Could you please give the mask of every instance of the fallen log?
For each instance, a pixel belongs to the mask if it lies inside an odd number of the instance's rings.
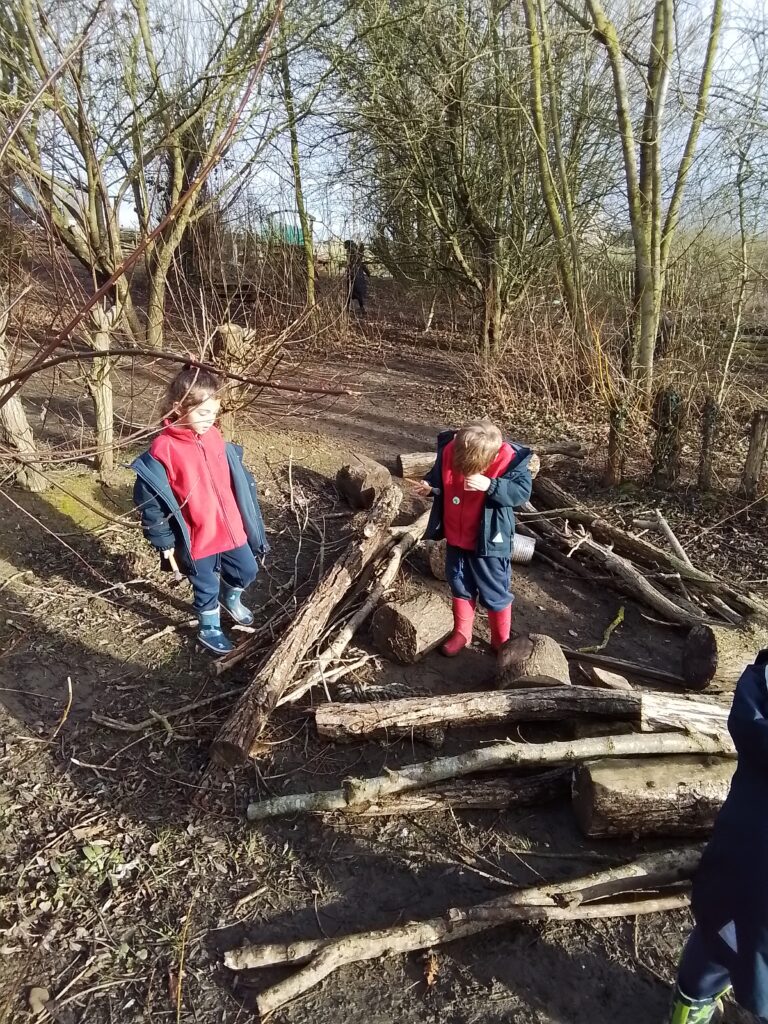
[[[428,452],[407,453],[398,455],[396,461],[396,475],[400,477],[417,479],[422,478],[429,472],[435,462],[435,450]],[[574,458],[583,458],[588,453],[585,445],[577,441],[565,441],[532,446],[540,457],[559,455]]]
[[[371,625],[371,637],[375,648],[386,657],[403,664],[413,664],[433,650],[450,635],[453,625],[453,617],[449,604],[438,594],[427,591],[401,601],[381,605],[374,614]]]
[[[520,688],[535,686],[562,686],[570,683],[570,678],[567,661],[560,647],[554,639],[542,634],[520,634],[513,637],[503,645],[498,655],[498,672],[496,682],[499,689]]]
[[[573,804],[576,820],[586,837],[643,836],[699,836],[708,834],[728,793],[736,762],[730,758],[676,757],[619,760],[612,758],[582,764],[576,771],[573,793]]]
[[[700,860],[700,848],[691,848],[642,858],[632,863],[563,882],[524,889],[469,907],[446,909],[440,916],[421,921],[411,921],[394,927],[333,938],[326,938],[259,945],[246,945],[225,954],[225,967],[236,971],[283,964],[301,964],[301,969],[257,996],[258,1010],[263,1017],[313,987],[339,967],[349,963],[406,953],[463,938],[515,920],[571,920],[630,916],[679,908],[687,904],[687,883]]]
[[[545,508],[556,510],[558,514],[574,523],[584,525],[598,542],[614,546],[616,551],[634,562],[652,569],[660,569],[678,574],[684,582],[695,584],[700,591],[717,596],[743,616],[754,615],[768,621],[768,602],[753,593],[739,591],[724,581],[686,562],[649,541],[610,523],[586,507],[580,500],[547,477],[539,474],[534,481],[533,491],[536,501]],[[536,516],[536,521],[527,521],[550,538],[561,543],[566,539],[553,523],[541,519],[534,505],[526,503],[525,511]]]
[[[435,758],[430,761],[407,765],[397,770],[387,770],[385,774],[366,779],[347,778],[339,790],[287,795],[251,804],[247,808],[248,820],[253,821],[290,814],[340,811],[359,813],[367,807],[395,794],[421,788],[450,779],[494,769],[580,762],[605,756],[620,757],[651,756],[698,753],[728,756],[735,756],[733,745],[728,735],[707,736],[700,734],[661,733],[610,736],[599,738],[537,744],[518,743],[508,741],[466,751],[461,754]]]
[[[741,629],[708,625],[698,625],[689,632],[683,654],[683,675],[689,688],[700,690],[714,683],[719,689],[733,690],[745,668],[752,664],[758,651],[768,647],[768,631],[755,625]]]
[[[520,777],[506,775],[485,777],[481,780],[460,780],[445,782],[423,791],[405,792],[368,807],[361,814],[365,817],[410,815],[436,811],[478,809],[502,810],[515,806],[536,806],[569,795],[572,773],[570,768],[558,768],[546,772]]]
[[[390,471],[380,463],[364,455],[355,453],[349,463],[344,464],[338,471],[336,477],[336,486],[340,494],[353,509],[370,509],[377,498],[393,485]]]
[[[374,507],[362,530],[363,536],[353,541],[341,557],[326,573],[260,669],[213,741],[210,754],[213,761],[219,764],[238,764],[262,753],[268,748],[261,740],[268,718],[292,680],[299,664],[325,627],[334,609],[364,568],[392,544],[387,528],[396,514],[402,499],[402,491],[393,487],[386,491]]]
[[[362,738],[409,735],[414,731],[432,727],[450,728],[488,725],[501,722],[554,721],[568,720],[574,716],[587,716],[610,720],[629,720],[639,723],[643,732],[693,731],[716,736],[727,732],[727,710],[714,703],[689,699],[670,694],[638,690],[609,690],[569,685],[565,686],[413,697],[365,703],[325,703],[314,709],[315,723],[319,735],[336,742],[349,742]]]
[[[361,606],[344,625],[327,649],[318,657],[314,668],[305,678],[289,689],[278,702],[278,705],[296,701],[312,688],[322,682],[331,664],[340,658],[358,629],[376,609],[393,583],[399,571],[403,559],[418,542],[426,529],[429,513],[424,513],[421,517],[409,526],[400,536],[377,580]]]

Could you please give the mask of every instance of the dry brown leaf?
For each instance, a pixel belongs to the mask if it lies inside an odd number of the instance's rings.
[[[433,950],[429,950],[424,956],[424,976],[427,987],[432,987],[437,983],[439,972],[439,962],[437,956]]]

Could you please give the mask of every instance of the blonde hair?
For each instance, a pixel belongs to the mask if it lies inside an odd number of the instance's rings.
[[[465,476],[484,472],[491,464],[498,454],[503,442],[502,434],[498,427],[489,420],[484,419],[471,422],[462,427],[455,436],[453,455],[453,467]]]

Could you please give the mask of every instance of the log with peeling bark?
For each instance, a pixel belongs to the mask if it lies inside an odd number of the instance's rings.
[[[339,470],[336,477],[336,485],[340,494],[353,509],[370,509],[379,496],[392,486],[392,479],[389,470],[380,463],[364,455],[355,453]]]
[[[301,940],[290,943],[246,944],[225,954],[225,966],[234,971],[289,964],[299,965],[299,969],[258,996],[256,1005],[263,1017],[304,993],[345,964],[405,953],[468,937],[497,926],[520,920],[574,920],[634,916],[684,907],[688,900],[688,882],[700,860],[700,848],[693,847],[644,857],[634,862],[582,877],[520,890],[470,907],[448,908],[438,917],[341,937]]]
[[[710,686],[723,690],[733,690],[744,670],[753,663],[757,653],[768,646],[768,630],[754,624],[741,629],[723,626],[701,625],[694,627],[688,634],[683,654],[683,674],[689,688],[700,690]]]
[[[672,757],[617,760],[612,758],[582,764],[576,771],[573,793],[573,805],[577,821],[584,835],[590,837],[643,836],[703,836],[709,833],[728,793],[735,766],[734,759],[707,757]]]
[[[444,782],[428,789],[402,793],[367,807],[362,813],[363,817],[409,815],[450,810],[484,809],[501,810],[516,806],[537,806],[567,796],[570,792],[572,772],[570,768],[557,768],[549,771],[526,776],[502,775],[488,775],[479,780],[467,779]]]
[[[616,552],[638,565],[654,570],[662,570],[678,574],[686,584],[693,584],[702,593],[715,595],[742,616],[755,616],[768,621],[768,602],[755,594],[739,589],[666,551],[646,538],[637,536],[608,522],[585,506],[580,500],[547,477],[539,474],[534,482],[534,497],[537,504],[546,509],[554,510],[565,519],[585,526],[599,543],[613,546]],[[524,510],[534,516],[528,523],[553,541],[562,544],[566,538],[554,524],[544,519],[533,505],[528,503]]]
[[[291,687],[277,703],[281,704],[296,701],[313,687],[321,683],[333,662],[340,658],[356,632],[379,605],[394,582],[404,558],[419,541],[423,535],[430,513],[425,513],[401,533],[399,539],[379,573],[368,595],[361,605],[345,623],[329,645],[318,657],[312,670],[308,675]]]
[[[413,664],[432,651],[450,635],[453,625],[453,617],[449,605],[441,595],[426,591],[400,601],[381,605],[374,614],[371,625],[371,636],[375,648],[386,657],[402,664]]]
[[[337,811],[359,813],[369,806],[398,793],[427,787],[435,783],[476,773],[504,768],[573,763],[606,756],[619,757],[656,756],[697,753],[730,756],[736,756],[730,737],[726,735],[706,736],[702,734],[659,733],[610,736],[584,740],[531,744],[508,741],[466,751],[458,755],[439,757],[427,762],[411,764],[368,779],[347,778],[339,790],[287,795],[250,804],[246,812],[249,821],[301,813],[324,813]]]
[[[450,728],[530,721],[564,721],[580,715],[610,720],[629,720],[639,723],[642,732],[693,731],[715,736],[727,733],[727,710],[714,702],[690,699],[665,693],[640,690],[608,690],[570,685],[565,686],[426,696],[362,703],[324,703],[314,710],[316,728],[320,736],[338,742],[349,742],[361,738],[408,735],[415,731],[432,727]]]
[[[567,661],[559,645],[554,639],[543,634],[520,634],[513,637],[503,645],[498,655],[498,670],[496,682],[500,689],[517,688],[535,686],[558,686],[570,684],[570,677]]]
[[[416,479],[423,478],[430,470],[435,462],[435,450],[429,452],[407,453],[398,455],[396,462],[396,473],[399,477]],[[584,458],[587,452],[586,446],[578,441],[565,441],[533,446],[537,454],[541,457],[553,456],[557,455],[574,458]]]
[[[268,749],[261,738],[269,717],[293,678],[300,663],[326,626],[335,607],[348,592],[355,580],[369,563],[384,552],[393,543],[387,528],[398,511],[403,493],[395,487],[386,490],[372,510],[362,529],[363,536],[352,541],[341,557],[327,572],[295,617],[235,707],[215,738],[211,748],[211,759],[218,764],[243,763]]]

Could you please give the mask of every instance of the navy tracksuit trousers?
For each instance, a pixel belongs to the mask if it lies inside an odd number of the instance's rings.
[[[503,611],[515,600],[509,590],[511,578],[511,562],[510,558],[490,557],[480,557],[471,552],[448,544],[446,555],[446,575],[453,597],[469,600],[478,600],[482,607],[490,611]]]
[[[195,560],[196,574],[189,576],[194,595],[193,605],[196,612],[211,611],[218,607],[221,583],[236,589],[244,589],[254,581],[259,571],[259,566],[249,545],[246,544],[238,548]]]

